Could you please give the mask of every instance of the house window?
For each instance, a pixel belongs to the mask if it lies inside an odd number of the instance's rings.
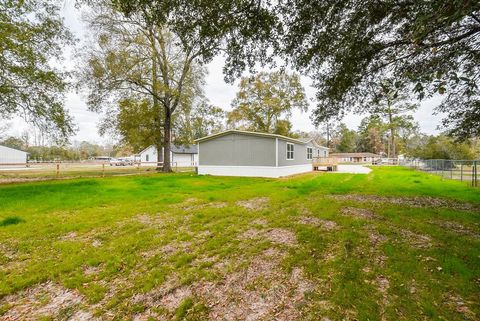
[[[146,154],[146,162],[149,162],[149,154]]]
[[[327,157],[327,151],[324,151],[324,157]]]
[[[307,147],[307,160],[312,160],[313,156],[312,158],[313,154],[313,149],[311,147]]]
[[[293,160],[294,158],[294,144],[290,143],[287,143],[287,152],[286,159],[289,160]]]

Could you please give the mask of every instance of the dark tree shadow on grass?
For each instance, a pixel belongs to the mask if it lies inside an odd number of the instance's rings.
[[[25,222],[22,218],[15,216],[13,217],[8,217],[0,221],[0,227],[3,227],[11,225],[15,225],[20,223]]]

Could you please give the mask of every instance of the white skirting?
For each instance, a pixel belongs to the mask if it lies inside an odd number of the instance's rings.
[[[270,166],[224,166],[202,165],[198,165],[198,174],[201,175],[230,176],[265,177],[269,177],[274,178],[296,174],[312,171],[312,164],[302,164],[304,165],[282,166],[278,167]]]

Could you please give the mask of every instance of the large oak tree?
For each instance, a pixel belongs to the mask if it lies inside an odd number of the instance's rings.
[[[84,57],[85,64],[80,68],[80,83],[88,87],[88,104],[93,111],[101,111],[110,108],[121,108],[139,112],[137,121],[145,120],[146,115],[152,116],[150,122],[156,122],[150,129],[157,129],[151,142],[155,144],[159,150],[163,147],[163,171],[171,171],[170,149],[174,115],[178,110],[191,104],[200,93],[203,82],[204,72],[201,62],[202,44],[192,39],[186,46],[170,27],[153,18],[150,10],[146,8],[127,16],[121,13],[111,1],[106,0],[91,3],[92,8],[87,16],[89,27],[95,39],[89,46]]]

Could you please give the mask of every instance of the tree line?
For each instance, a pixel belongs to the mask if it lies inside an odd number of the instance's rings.
[[[480,158],[480,139],[470,139],[459,142],[456,141],[445,133],[434,135],[430,135],[422,133],[417,124],[413,121],[403,123],[398,129],[397,136],[394,140],[395,146],[391,146],[390,131],[389,125],[381,120],[379,116],[368,116],[363,119],[357,129],[350,129],[343,123],[332,123],[321,126],[319,130],[309,133],[296,132],[298,136],[308,135],[314,138],[318,144],[329,147],[331,152],[343,153],[362,152],[370,152],[385,157],[395,158],[400,155],[407,158],[434,159],[463,159],[470,160]],[[396,154],[389,154],[389,150],[395,150]]]

